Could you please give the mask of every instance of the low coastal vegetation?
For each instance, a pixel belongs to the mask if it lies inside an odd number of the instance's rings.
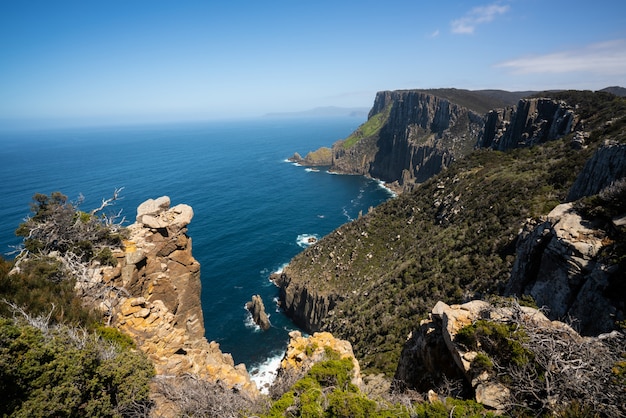
[[[485,417],[494,416],[481,405],[471,401],[463,401],[451,398],[429,402],[417,402],[408,395],[393,395],[369,397],[351,382],[352,361],[347,358],[341,359],[334,350],[326,349],[326,359],[315,364],[308,373],[293,384],[288,391],[270,404],[269,411],[260,415],[263,418],[298,417],[323,418],[340,417],[363,418],[408,418]]]
[[[106,416],[115,417],[146,416],[151,407],[149,384],[154,374],[153,366],[142,353],[136,350],[131,339],[117,330],[104,325],[98,312],[85,306],[75,291],[76,267],[85,261],[98,260],[102,263],[112,263],[111,247],[117,245],[124,232],[122,228],[107,222],[108,218],[81,211],[61,193],[54,193],[49,196],[38,194],[33,197],[32,216],[18,228],[17,233],[25,238],[24,249],[15,261],[0,260],[0,391],[4,400],[0,403],[0,415],[13,417],[56,416],[76,417],[83,416]]]
[[[439,299],[454,303],[501,293],[512,267],[517,234],[528,219],[546,214],[564,198],[577,173],[591,154],[590,150],[574,151],[564,139],[543,146],[506,152],[480,150],[454,164],[445,172],[421,185],[415,193],[405,194],[376,208],[365,216],[331,234],[315,246],[296,256],[289,266],[301,275],[312,278],[308,284],[322,292],[334,292],[344,297],[327,321],[327,329],[351,341],[363,366],[377,372],[393,375],[404,339]]]

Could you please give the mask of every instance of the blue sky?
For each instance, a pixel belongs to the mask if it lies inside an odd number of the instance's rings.
[[[114,123],[248,117],[273,112],[299,111],[320,106],[370,107],[377,90],[450,87],[473,89],[537,90],[548,89],[599,89],[613,85],[626,86],[626,5],[622,0],[570,1],[552,0],[420,1],[416,0],[356,1],[349,0],[287,1],[278,0],[182,1],[141,0],[71,1],[0,0],[0,123],[19,124],[37,120]]]

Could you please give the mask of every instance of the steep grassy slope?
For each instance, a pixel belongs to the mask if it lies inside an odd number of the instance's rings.
[[[572,149],[569,136],[545,145],[505,152],[480,150],[453,164],[445,171],[418,187],[415,192],[405,194],[375,209],[369,214],[339,229],[294,258],[285,272],[292,280],[303,284],[309,293],[334,297],[336,304],[322,322],[321,328],[351,341],[364,368],[393,373],[404,340],[413,327],[438,300],[453,303],[500,293],[512,267],[517,236],[526,221],[546,214],[566,197],[569,188],[586,161],[605,138],[626,143],[626,101],[609,95],[586,92],[563,92],[553,96],[577,105],[585,130],[591,132],[589,145],[583,149]]]

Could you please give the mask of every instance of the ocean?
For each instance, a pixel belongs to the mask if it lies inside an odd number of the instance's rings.
[[[0,251],[6,259],[12,248],[21,242],[13,233],[19,224],[29,213],[29,204],[34,194],[60,191],[73,201],[84,195],[83,210],[95,208],[117,188],[123,187],[122,197],[112,209],[121,210],[128,224],[134,222],[137,206],[146,199],[168,195],[173,205],[184,203],[193,206],[194,217],[189,227],[194,257],[201,263],[202,303],[207,339],[219,342],[222,350],[232,354],[236,364],[245,363],[253,378],[260,382],[283,354],[291,331],[297,328],[281,313],[276,304],[278,290],[269,280],[270,274],[281,269],[290,259],[308,245],[308,237],[319,238],[393,196],[376,181],[359,176],[332,175],[325,170],[308,169],[286,161],[296,151],[302,155],[347,136],[364,120],[347,118],[255,119],[157,125],[0,132],[0,172],[2,201],[0,205]],[[253,324],[244,305],[255,294],[261,295],[273,326],[265,333]]]

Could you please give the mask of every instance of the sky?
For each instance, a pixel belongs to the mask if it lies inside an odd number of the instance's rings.
[[[68,123],[123,123],[252,117],[274,112],[295,112],[322,106],[371,107],[377,91],[420,88],[502,89],[512,91],[559,89],[597,89],[617,85],[626,87],[626,3],[622,0],[571,1],[549,0],[422,1],[418,0],[319,0],[315,1],[251,0],[205,1],[139,0],[73,1],[59,0],[0,0],[0,127],[64,121]]]

